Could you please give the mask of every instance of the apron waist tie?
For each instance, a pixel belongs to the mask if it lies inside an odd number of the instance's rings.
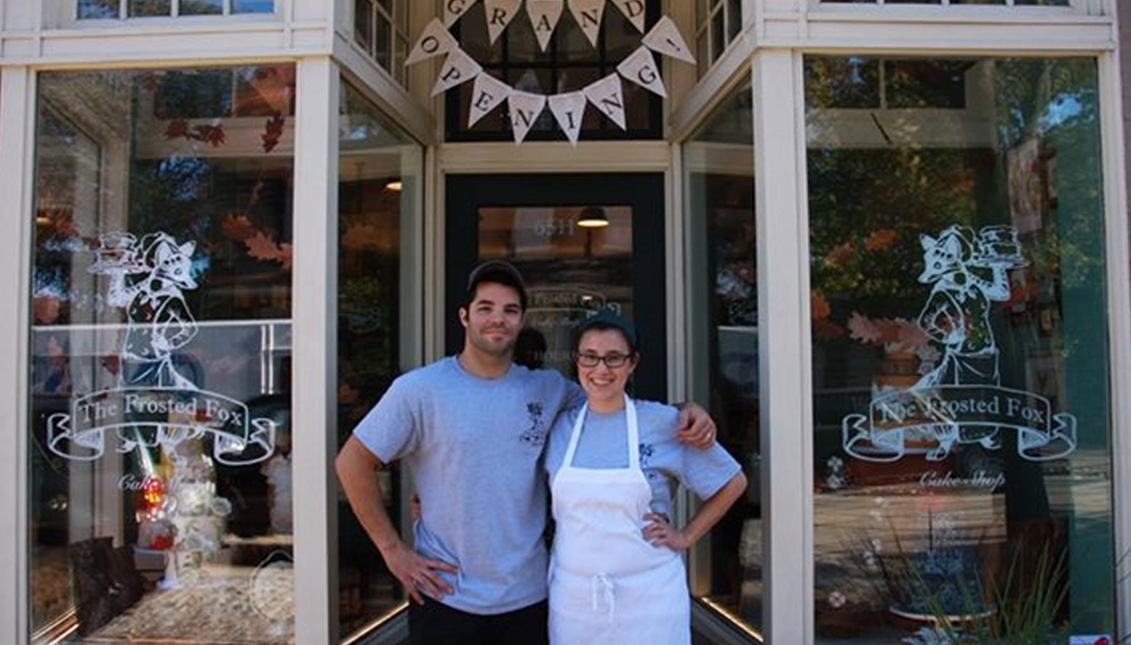
[[[611,578],[607,574],[599,573],[592,577],[591,581],[592,595],[592,608],[595,614],[600,610],[600,600],[603,598],[607,608],[609,625],[614,622],[615,608],[614,586]]]

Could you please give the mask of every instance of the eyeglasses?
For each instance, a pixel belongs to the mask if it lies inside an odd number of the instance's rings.
[[[591,353],[579,353],[575,355],[576,362],[579,366],[587,368],[595,368],[599,363],[603,362],[608,369],[615,369],[624,366],[632,356],[632,354],[611,353],[607,355],[603,356]]]

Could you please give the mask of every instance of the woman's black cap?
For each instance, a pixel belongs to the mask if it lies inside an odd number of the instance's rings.
[[[622,333],[633,351],[637,349],[638,345],[637,334],[635,326],[630,320],[610,309],[604,309],[580,322],[576,330],[576,339],[579,343],[582,334],[591,329],[616,329]]]

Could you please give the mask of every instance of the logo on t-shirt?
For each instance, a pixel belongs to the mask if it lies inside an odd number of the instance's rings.
[[[641,469],[645,469],[649,467],[651,458],[654,454],[654,444],[642,442],[639,445],[640,465]]]
[[[529,426],[520,437],[520,441],[529,445],[539,447],[544,446],[546,439],[547,431],[543,423],[543,414],[544,410],[541,402],[527,402],[527,409]]]

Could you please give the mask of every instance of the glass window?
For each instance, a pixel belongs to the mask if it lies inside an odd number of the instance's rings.
[[[695,15],[696,33],[696,52],[698,76],[702,77],[720,57],[741,32],[743,21],[741,0],[694,0],[696,9]]]
[[[397,81],[404,84],[406,80],[404,61],[407,56],[408,44],[409,6],[405,0],[354,0],[354,38],[358,45],[384,69],[390,72]]]
[[[342,84],[339,112],[339,209],[338,338],[339,384],[338,446],[344,444],[353,428],[375,404],[402,369],[400,318],[401,225],[417,216],[422,148],[387,120],[372,103],[347,83]],[[338,515],[340,635],[344,640],[403,605],[402,591],[342,495]],[[403,511],[400,466],[398,461],[381,473],[389,514],[399,526]]]
[[[642,37],[620,11],[611,6],[605,10],[597,47],[593,46],[572,17],[563,13],[545,53],[540,48],[531,23],[524,14],[515,18],[493,45],[489,42],[484,4],[476,3],[457,23],[454,32],[460,40],[461,47],[492,75],[519,90],[546,95],[577,91],[613,72],[622,60],[638,48]],[[623,130],[597,110],[586,109],[582,127],[582,137],[589,140],[640,139],[662,138],[662,98],[626,81],[623,86],[627,130]],[[474,83],[464,83],[446,92],[445,112],[447,141],[480,141],[513,140],[506,101],[469,128],[467,122]],[[565,135],[557,125],[550,110],[546,109],[530,130],[527,140],[554,141],[565,140]],[[647,0],[646,23],[649,27],[659,19],[659,1]]]
[[[274,13],[274,0],[180,0],[176,3],[166,0],[76,0],[76,15],[78,19],[118,19],[124,8],[128,17],[210,15],[264,13]]]
[[[704,125],[683,147],[690,251],[689,329],[692,400],[708,402],[711,414],[718,424],[718,440],[741,464],[749,482],[747,492],[690,555],[692,595],[747,633],[762,630],[762,516],[760,498],[760,465],[756,239],[752,92],[748,78],[717,108]]]
[[[1030,634],[1033,642],[1069,642],[1070,635],[1112,635],[1115,558],[1112,542],[1111,417],[1097,64],[1089,58],[1025,59],[883,60],[887,108],[843,109],[856,102],[852,86],[825,82],[848,67],[876,69],[876,59],[810,57],[805,60],[811,275],[814,442],[815,600],[818,643],[937,643],[928,626],[940,619],[959,621],[969,642],[1002,642],[1000,634]]]
[[[58,635],[74,632],[67,642],[288,643],[293,641],[290,401],[293,124],[294,68],[290,64],[227,69],[42,73],[37,102],[30,395],[30,569],[32,642],[55,642]],[[170,86],[191,92],[196,82],[212,93],[216,77],[254,79],[241,93],[230,82],[224,104],[235,108],[217,117],[211,100],[167,114],[160,94]],[[245,100],[265,101],[280,108],[270,118],[233,116]]]

